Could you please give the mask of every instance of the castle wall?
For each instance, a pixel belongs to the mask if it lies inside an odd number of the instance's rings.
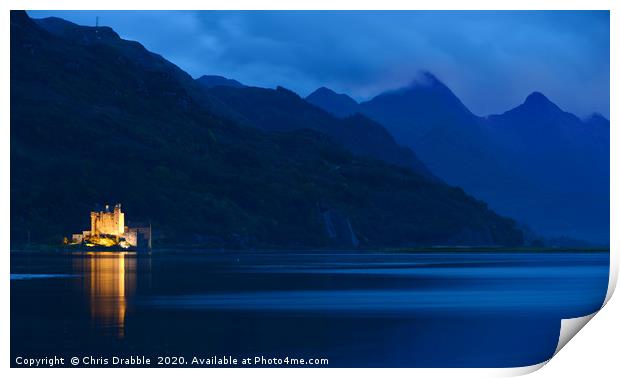
[[[126,228],[125,230],[124,237],[126,242],[130,245],[134,247],[138,246],[138,233],[136,229],[132,228]]]
[[[83,242],[84,240],[83,234],[73,234],[72,237],[72,243],[75,244],[79,244]]]
[[[146,243],[148,248],[151,248],[151,241],[152,239],[151,228],[150,226],[148,227],[141,227],[137,228],[138,235],[140,239],[144,240]]]

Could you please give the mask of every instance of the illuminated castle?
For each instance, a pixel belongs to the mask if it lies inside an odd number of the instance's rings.
[[[84,231],[80,234],[73,234],[72,239],[70,244],[77,245],[84,245],[88,247],[120,247],[126,249],[130,248],[151,249],[151,227],[129,227],[125,225],[125,215],[121,209],[121,204],[116,204],[112,211],[107,204],[104,209],[99,211],[91,211],[90,216],[91,229]]]

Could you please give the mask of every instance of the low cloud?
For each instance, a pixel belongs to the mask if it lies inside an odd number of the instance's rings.
[[[609,13],[605,11],[536,11],[485,12],[481,11],[333,12],[207,11],[30,11],[32,17],[58,16],[80,24],[93,25],[97,15],[101,24],[111,26],[124,38],[138,40],[151,50],[161,54],[196,77],[205,74],[217,74],[236,79],[246,84],[268,87],[282,85],[305,96],[320,85],[347,93],[360,100],[409,83],[420,69],[431,71],[442,80],[478,115],[499,113],[517,105],[532,91],[541,91],[563,108],[583,116],[595,111],[609,117]]]

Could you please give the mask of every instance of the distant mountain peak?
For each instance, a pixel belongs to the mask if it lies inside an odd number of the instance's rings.
[[[418,72],[417,76],[413,78],[409,86],[410,87],[438,87],[447,88],[445,84],[439,80],[436,76],[429,71],[425,70]]]
[[[535,91],[527,96],[522,106],[528,109],[539,111],[562,111],[557,105],[548,99],[545,95],[537,91]]]
[[[523,103],[510,110],[506,111],[503,115],[513,115],[517,114],[521,116],[531,117],[550,116],[561,114],[570,115],[566,113],[544,95],[541,92],[535,91],[528,95]],[[571,117],[575,117],[574,115],[570,114]]]
[[[609,121],[606,117],[601,114],[597,112],[594,112],[584,119],[584,122],[588,123],[592,123],[599,122],[609,123]]]
[[[605,117],[599,113],[593,113],[582,121],[588,128],[589,131],[597,136],[598,140],[604,142],[607,146],[609,145],[610,131],[610,121]]]
[[[545,95],[540,92],[536,91],[534,91],[526,97],[525,104],[552,104],[552,103]]]
[[[356,104],[358,103],[352,98],[346,94],[337,93],[331,89],[324,86],[321,86],[309,95],[308,94],[307,99],[310,98],[317,96],[332,96],[337,97],[341,99],[346,99],[346,100]]]
[[[394,91],[389,91],[385,93],[399,93],[403,94],[412,93],[417,93],[434,96],[438,95],[444,98],[452,98],[450,99],[460,103],[460,101],[448,86],[445,84],[432,73],[429,71],[424,70],[418,72],[408,85]]]
[[[457,125],[471,124],[477,122],[477,118],[445,84],[429,71],[419,71],[408,85],[399,89],[388,91],[378,95],[372,99],[361,104],[365,114],[386,125],[397,123],[402,125],[401,121],[406,119],[409,126],[402,128],[402,134],[398,131],[393,131],[397,138],[402,138],[406,135],[420,137],[436,127],[442,128],[446,125]]]
[[[325,87],[326,86],[321,86],[313,92],[310,96],[313,94],[330,94],[337,95],[337,93],[329,88]]]
[[[543,119],[546,125],[553,124],[571,124],[575,125],[582,122],[578,117],[571,113],[566,112],[540,92],[535,91],[528,95],[523,103],[508,111],[499,116],[505,116],[513,118],[510,123],[522,129],[527,129],[539,124]],[[497,116],[492,116],[489,118],[494,118]],[[562,118],[562,122],[558,121]],[[543,128],[549,129],[547,126]]]
[[[360,112],[359,105],[353,98],[345,94],[340,94],[324,86],[319,88],[306,97],[306,101],[338,117],[346,117],[356,113]]]

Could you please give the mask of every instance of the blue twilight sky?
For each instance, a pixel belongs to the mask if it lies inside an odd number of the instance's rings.
[[[531,91],[540,91],[565,110],[584,116],[596,111],[609,118],[610,25],[608,11],[359,11],[320,12],[313,11],[28,11],[33,18],[56,16],[84,25],[94,25],[96,16],[100,17],[100,25],[110,26],[126,39],[137,40],[150,50],[162,55],[195,77],[205,74],[214,74],[236,79],[245,84],[266,87],[284,86],[304,96],[320,86],[326,86],[360,100],[367,99],[385,90],[407,85],[420,70],[429,70],[449,86],[473,112],[482,115],[503,112],[521,103]]]

